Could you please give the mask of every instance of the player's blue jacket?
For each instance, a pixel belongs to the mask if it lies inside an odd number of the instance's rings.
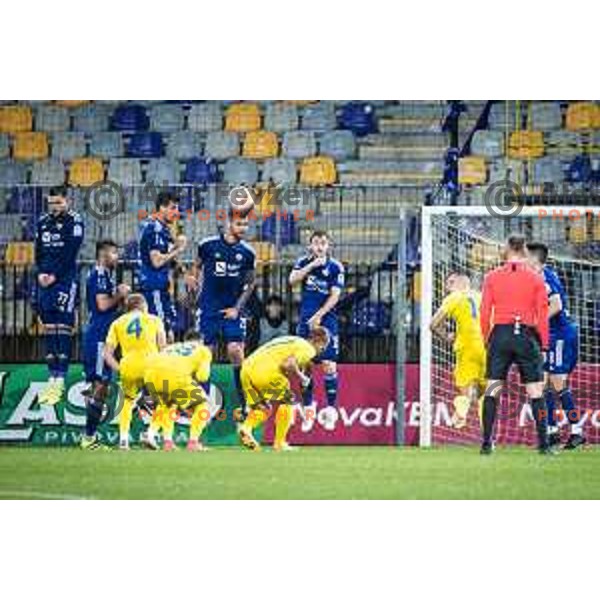
[[[545,283],[549,298],[554,295],[559,295],[562,305],[562,310],[554,316],[550,318],[550,333],[555,332],[564,328],[573,323],[567,307],[567,299],[565,291],[556,271],[549,266],[545,266],[543,272]]]
[[[244,289],[249,274],[255,270],[256,256],[254,249],[244,240],[231,244],[225,241],[223,235],[206,238],[199,243],[198,250],[198,258],[201,262],[203,271],[202,288],[199,299],[199,307],[202,313],[206,314],[217,313],[221,310],[235,306]]]
[[[139,275],[139,285],[141,289],[145,291],[156,290],[167,290],[169,286],[169,274],[171,266],[168,262],[157,269],[151,264],[150,254],[154,249],[163,254],[167,254],[173,243],[173,239],[167,224],[158,219],[148,219],[141,224],[140,229],[139,256],[140,260]]]
[[[95,265],[91,270],[87,278],[86,285],[86,294],[89,317],[88,325],[95,331],[100,338],[104,339],[111,324],[118,315],[119,311],[117,306],[104,311],[99,311],[95,297],[99,294],[104,294],[110,296],[114,296],[117,288],[115,271],[99,265]]]
[[[37,222],[35,237],[35,261],[38,273],[53,274],[56,278],[56,283],[63,283],[73,281],[77,274],[77,256],[84,238],[84,224],[80,215],[73,210],[69,210],[57,216],[47,213],[43,214]]]
[[[328,298],[333,288],[338,288],[343,291],[345,283],[345,278],[343,265],[335,259],[329,257],[325,265],[312,270],[302,283],[302,288],[300,310],[300,321],[309,319],[321,308]],[[297,260],[293,269],[301,269],[305,267],[314,260],[314,256],[308,255],[304,255]],[[327,314],[334,316],[336,313],[336,307]]]

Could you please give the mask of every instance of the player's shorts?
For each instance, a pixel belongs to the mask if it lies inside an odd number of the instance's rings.
[[[478,349],[461,349],[456,352],[456,359],[454,373],[455,385],[459,388],[464,388],[469,386],[475,384],[485,387],[486,383],[486,356],[485,349],[482,347]]]
[[[521,326],[520,333],[515,333],[515,325],[495,325],[488,341],[487,354],[487,378],[491,380],[506,380],[510,368],[514,362],[519,369],[522,383],[534,383],[543,381],[543,359],[538,334],[531,327]]]
[[[39,287],[38,296],[38,305],[39,315],[42,321],[46,325],[62,325],[73,327],[75,323],[75,313],[78,291],[77,282],[58,282],[47,288]]]
[[[112,380],[112,370],[105,362],[103,357],[104,343],[107,333],[104,327],[100,332],[89,325],[85,329],[83,335],[83,363],[85,376],[85,380],[90,383],[95,382],[107,382]]]
[[[317,356],[313,362],[317,363],[324,360],[335,362],[337,362],[339,353],[339,344],[338,325],[336,317],[326,317],[322,318],[321,325],[328,331],[330,339],[328,344],[324,351]],[[297,327],[297,335],[305,339],[308,339],[310,329],[307,319],[301,319]]]
[[[257,366],[250,366],[242,364],[240,378],[243,392],[247,405],[251,407],[261,403],[280,402],[289,402],[292,398],[290,384],[288,379],[281,373],[276,372],[272,368],[262,369]]]
[[[225,343],[234,342],[244,342],[246,338],[247,318],[239,316],[237,319],[227,319],[220,313],[208,312],[200,310],[198,318],[198,327],[200,336],[203,342],[207,346],[215,346],[220,337]]]
[[[146,364],[147,356],[143,354],[135,353],[125,356],[120,363],[120,385],[125,398],[130,401],[135,400],[142,390],[144,383],[144,373]]]
[[[162,371],[152,369],[146,371],[144,375],[144,384],[147,391],[156,400],[183,410],[191,407],[203,402],[207,401],[206,394],[200,385],[195,383],[190,376],[177,376],[171,377],[167,375]]]
[[[148,305],[149,313],[158,316],[163,322],[167,331],[174,331],[177,320],[177,312],[171,296],[167,290],[141,290],[144,296]]]
[[[550,342],[544,366],[544,370],[551,374],[569,374],[574,370],[577,364],[579,351],[578,332],[578,328],[575,323],[571,323],[557,331],[552,331],[550,335]]]

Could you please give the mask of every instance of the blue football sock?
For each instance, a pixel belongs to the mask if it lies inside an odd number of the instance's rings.
[[[88,399],[86,405],[86,423],[85,430],[86,436],[91,437],[96,436],[97,429],[102,417],[103,412],[104,402],[93,397]]]
[[[241,381],[241,365],[233,365],[233,371],[235,388],[239,399],[240,407],[244,413],[246,409],[246,404],[243,392]]]
[[[556,408],[555,395],[553,389],[547,388],[544,392],[544,398],[546,402],[548,427],[552,427],[552,428],[556,426]]]
[[[313,395],[314,387],[312,377],[309,383],[302,391],[303,406],[309,406],[313,404]]]
[[[70,332],[60,331],[57,334],[58,355],[57,366],[57,376],[65,378],[69,367],[72,349],[72,336]]]
[[[56,377],[58,372],[57,366],[58,350],[58,335],[56,331],[53,330],[49,332],[46,332],[44,338],[46,355],[45,359],[48,366],[49,375],[52,377]]]
[[[579,422],[579,418],[580,416],[578,412],[575,408],[572,392],[570,388],[565,388],[560,392],[559,396],[561,401],[562,407],[568,419],[570,424],[575,424]]]
[[[338,384],[338,376],[336,372],[331,374],[326,374],[324,378],[326,397],[328,406],[333,407],[337,406]]]

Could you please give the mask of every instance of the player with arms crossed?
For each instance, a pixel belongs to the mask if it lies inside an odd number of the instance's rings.
[[[577,448],[586,442],[582,434],[582,427],[579,423],[580,415],[574,404],[573,395],[568,383],[569,376],[576,367],[578,356],[578,327],[568,312],[565,291],[556,271],[547,265],[548,247],[539,241],[527,244],[530,262],[534,269],[543,275],[548,295],[549,311],[550,342],[544,366],[546,387],[545,392],[546,405],[548,410],[549,442],[552,446],[558,446],[560,442],[560,435],[556,417],[555,393],[560,401],[571,427],[570,437],[564,447],[569,450]]]
[[[42,215],[37,224],[35,239],[35,262],[37,270],[38,294],[38,309],[44,328],[47,361],[49,373],[49,381],[39,395],[39,403],[44,404],[56,404],[63,397],[65,386],[64,381],[71,357],[73,328],[75,324],[75,307],[78,290],[76,259],[84,237],[84,225],[81,216],[70,208],[64,188],[54,188],[48,194],[48,212]]]
[[[326,231],[313,231],[309,240],[308,253],[298,259],[289,277],[290,286],[302,283],[302,289],[299,324],[297,330],[298,336],[308,339],[313,328],[323,326],[329,334],[329,345],[319,357],[323,369],[327,406],[323,412],[323,427],[329,431],[334,430],[338,417],[337,409],[338,385],[337,363],[339,347],[338,326],[336,307],[344,287],[344,269],[341,263],[330,256],[331,239]],[[316,417],[316,408],[313,397],[312,379],[304,392],[303,401],[304,405],[302,431],[311,431]]]
[[[293,395],[290,384],[290,378],[297,378],[305,389],[310,383],[310,367],[315,358],[324,351],[329,342],[329,334],[324,327],[316,326],[308,333],[308,340],[294,336],[279,337],[263,345],[249,356],[242,365],[241,380],[247,404],[250,410],[246,419],[238,430],[242,445],[251,450],[259,450],[260,446],[253,435],[253,430],[266,421],[272,405],[276,406],[274,451],[286,451],[292,449],[287,442],[287,435],[293,420]]]
[[[446,287],[449,293],[433,317],[431,324],[432,333],[454,344],[455,361],[454,378],[459,394],[453,400],[455,411],[452,418],[453,426],[458,429],[464,428],[467,423],[468,412],[472,402],[480,398],[485,388],[486,382],[485,376],[486,358],[485,347],[479,323],[481,297],[479,293],[471,288],[470,278],[465,274],[451,273],[446,280]],[[454,321],[457,330],[452,334],[446,333],[446,319]]]
[[[188,288],[198,292],[198,325],[200,336],[204,344],[214,353],[219,337],[225,342],[228,359],[233,366],[236,390],[243,410],[244,404],[240,375],[241,366],[245,353],[246,319],[243,315],[243,310],[255,287],[256,254],[254,250],[244,239],[248,226],[248,211],[241,211],[231,208],[228,212],[225,228],[222,234],[203,239],[199,245],[196,265],[188,277]]]
[[[159,317],[149,314],[147,304],[142,294],[130,294],[126,301],[126,312],[111,324],[104,346],[104,360],[115,373],[119,373],[123,403],[119,417],[119,447],[124,450],[129,450],[129,434],[133,408],[143,388],[143,379],[148,357],[165,347],[166,343],[165,327]],[[145,435],[142,440],[146,446],[152,449],[158,449],[156,442]],[[161,422],[163,415],[161,410],[155,410],[152,418],[154,422]],[[115,353],[118,347],[121,352],[121,361],[116,360]]]
[[[83,334],[83,356],[85,379],[89,386],[86,395],[86,420],[85,433],[81,441],[81,447],[85,449],[96,449],[103,446],[97,439],[97,429],[102,417],[104,406],[108,395],[112,372],[104,360],[104,343],[111,323],[117,318],[120,304],[129,294],[129,286],[123,284],[117,285],[115,277],[115,269],[118,262],[118,252],[116,242],[106,239],[96,243],[96,264],[90,271],[86,283],[86,291],[89,319]]]

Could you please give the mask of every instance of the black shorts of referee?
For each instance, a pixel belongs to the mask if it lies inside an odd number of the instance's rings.
[[[487,369],[486,376],[488,380],[506,380],[511,366],[516,363],[520,373],[521,380],[523,384],[542,382],[544,378],[543,369],[543,355],[539,335],[534,328],[522,325],[518,327],[510,324],[500,324],[494,326],[489,338],[487,348]]]

